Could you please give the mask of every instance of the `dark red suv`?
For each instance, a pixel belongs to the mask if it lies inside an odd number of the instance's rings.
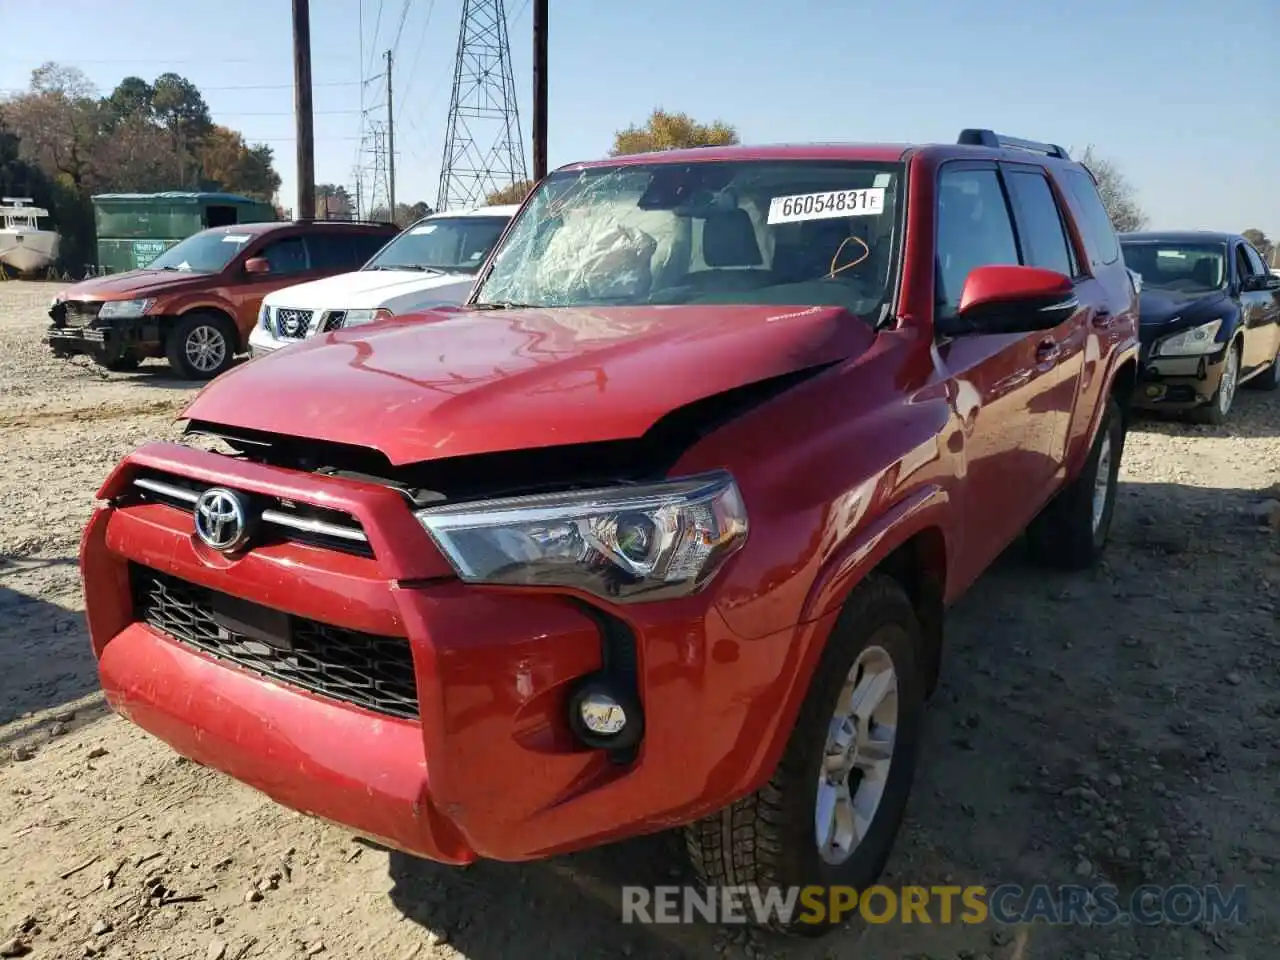
[[[184,412],[191,433],[221,437],[223,453],[158,442],[132,453],[105,482],[82,544],[88,618],[103,685],[113,707],[187,756],[227,772],[289,805],[400,849],[448,863],[539,858],[684,823],[695,868],[709,885],[872,884],[899,828],[915,768],[923,708],[938,676],[945,610],[1023,530],[1046,563],[1085,568],[1102,552],[1111,522],[1138,347],[1135,291],[1091,174],[1056,147],[965,130],[957,144],[707,148],[570,165],[548,176],[524,204],[461,308],[333,333],[230,372],[202,392]],[[819,929],[790,914],[769,919],[782,928]]]

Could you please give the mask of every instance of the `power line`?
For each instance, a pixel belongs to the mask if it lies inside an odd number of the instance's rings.
[[[294,83],[284,84],[254,84],[223,86],[201,86],[200,91],[255,90],[280,89],[293,89]],[[360,81],[325,81],[325,82],[312,82],[312,87],[351,87],[360,85]]]
[[[435,5],[435,0],[429,0],[423,22],[415,54],[406,77],[406,81],[402,87],[403,95],[407,97],[412,85],[425,43],[428,28]]]
[[[375,20],[373,33],[370,42],[370,49],[371,53],[369,58],[367,72],[372,70],[376,55],[373,51],[377,49],[377,41],[383,8],[383,0],[379,0]],[[363,49],[361,53],[363,58]]]
[[[249,111],[235,111],[213,110],[219,117],[251,117],[294,116],[294,111],[269,111],[265,112]],[[356,109],[313,111],[313,116],[332,115],[344,115],[359,114],[363,111]]]
[[[398,24],[391,48],[393,56],[397,53],[399,44],[405,25],[408,14],[412,4],[412,0],[404,0]]]

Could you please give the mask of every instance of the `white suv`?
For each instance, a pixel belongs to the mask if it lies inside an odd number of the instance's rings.
[[[265,297],[249,341],[252,356],[257,357],[318,334],[433,307],[461,303],[470,290],[474,277],[519,206],[503,205],[433,215],[414,223],[393,239],[359,270],[281,289]]]

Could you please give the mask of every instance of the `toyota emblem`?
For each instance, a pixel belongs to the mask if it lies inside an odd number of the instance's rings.
[[[243,546],[250,537],[247,506],[243,496],[225,488],[210,488],[200,495],[194,509],[194,525],[196,534],[203,543],[219,552],[230,553]]]

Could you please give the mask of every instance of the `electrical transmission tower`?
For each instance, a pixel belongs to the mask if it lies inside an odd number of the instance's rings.
[[[440,211],[482,205],[487,194],[528,178],[519,118],[506,17],[503,0],[464,0],[439,188],[436,207]]]

